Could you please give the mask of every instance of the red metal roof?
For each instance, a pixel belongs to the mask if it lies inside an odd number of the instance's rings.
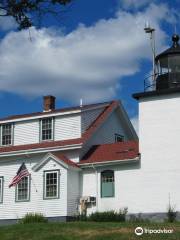
[[[136,141],[129,141],[125,142],[120,142],[109,144],[105,144],[92,146],[92,147],[86,154],[79,163],[81,164],[92,163],[103,162],[119,160],[124,160],[133,159],[139,156],[139,151],[138,142]]]
[[[75,139],[70,139],[62,141],[50,141],[38,143],[32,144],[21,145],[13,146],[0,147],[0,153],[10,152],[19,151],[28,150],[39,149],[43,148],[42,149],[54,147],[62,147],[62,146],[78,144],[82,143],[82,138],[79,138]]]
[[[102,123],[117,106],[118,106],[119,102],[117,101],[113,101],[109,103],[109,104],[104,110],[90,126],[84,133],[81,138],[64,140],[62,141],[50,141],[33,144],[20,145],[16,146],[12,146],[0,147],[0,153],[12,152],[16,151],[31,150],[41,148],[60,147],[62,146],[78,144],[82,143],[83,144],[89,139]]]

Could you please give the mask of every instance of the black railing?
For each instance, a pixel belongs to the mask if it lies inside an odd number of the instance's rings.
[[[160,74],[150,75],[144,79],[144,91],[146,92],[156,90],[161,90],[171,88],[180,87],[180,72],[168,72],[166,73]]]
[[[145,92],[152,91],[156,89],[156,81],[158,74],[153,75],[155,74],[147,76],[144,80],[144,90]]]

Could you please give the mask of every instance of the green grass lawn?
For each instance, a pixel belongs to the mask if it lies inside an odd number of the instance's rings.
[[[145,239],[152,239],[156,240],[161,239],[168,239],[173,240],[175,239],[180,240],[180,223],[172,223],[174,224],[166,223],[161,223],[157,224],[149,223],[106,223],[84,222],[71,222],[67,223],[49,223],[27,224],[18,224],[10,226],[4,226],[0,227],[0,240],[117,240],[122,239],[122,240]],[[141,236],[135,236],[134,229],[138,226],[144,227],[152,229],[162,229],[164,228],[169,229],[173,229],[175,233],[169,234],[144,234]]]

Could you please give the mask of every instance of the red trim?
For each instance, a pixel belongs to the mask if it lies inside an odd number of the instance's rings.
[[[0,153],[13,152],[17,151],[30,150],[42,148],[42,149],[54,147],[58,147],[70,145],[78,144],[82,143],[82,139],[80,138],[76,139],[72,139],[61,141],[56,141],[44,142],[36,144],[21,145],[15,146],[9,146],[0,148]]]
[[[79,167],[76,163],[72,161],[64,155],[61,153],[58,152],[54,153],[50,153],[59,159],[60,160],[61,160],[68,165],[70,165],[70,166],[79,168]]]

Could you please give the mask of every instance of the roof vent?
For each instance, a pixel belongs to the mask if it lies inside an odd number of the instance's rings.
[[[48,96],[44,96],[43,99],[43,110],[44,112],[48,112],[54,110],[55,110],[55,99],[57,99],[53,96],[49,95]]]

